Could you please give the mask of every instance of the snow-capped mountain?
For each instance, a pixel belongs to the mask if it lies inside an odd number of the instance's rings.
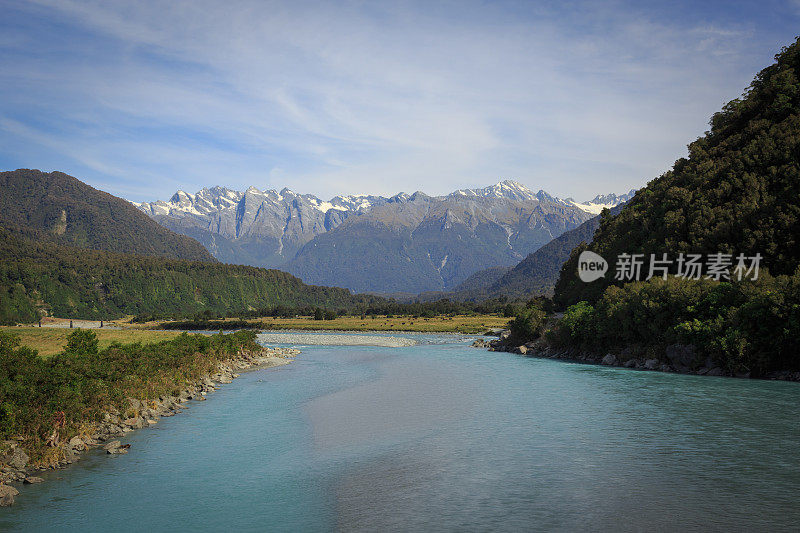
[[[631,199],[636,194],[636,189],[632,189],[627,193],[619,195],[614,194],[598,195],[593,199],[583,203],[578,203],[571,199],[567,199],[566,201],[589,213],[598,214],[604,209],[610,209]]]
[[[512,265],[553,238],[591,218],[601,201],[614,202],[613,195],[600,196],[584,205],[554,197],[543,191],[534,192],[518,182],[507,180],[485,188],[459,190],[444,196],[432,197],[420,192],[389,197],[365,195],[338,196],[325,201],[313,195],[296,193],[288,189],[262,191],[252,186],[243,192],[221,187],[205,188],[194,194],[178,190],[170,200],[138,203],[137,207],[171,230],[194,237],[221,261],[287,269],[310,283],[343,286],[359,291],[417,291],[445,289],[455,285],[477,270],[496,265]]]
[[[388,200],[382,197],[365,195],[347,196],[338,196],[326,202],[311,194],[298,194],[285,187],[281,192],[274,190],[267,190],[263,191],[251,186],[244,193],[218,186],[210,188],[205,188],[194,195],[181,190],[177,191],[169,201],[142,202],[134,204],[150,216],[163,215],[179,216],[183,213],[201,216],[215,213],[227,209],[236,207],[243,199],[259,201],[276,206],[284,206],[292,202],[305,203],[310,207],[324,213],[332,209],[343,211],[358,211],[368,209],[376,204],[384,203]]]

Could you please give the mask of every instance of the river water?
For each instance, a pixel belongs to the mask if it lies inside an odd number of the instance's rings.
[[[287,367],[249,372],[176,417],[162,419],[157,426],[129,434],[130,454],[114,457],[93,451],[69,469],[46,474],[47,483],[23,488],[14,508],[0,509],[0,529],[31,531],[366,531],[722,531],[797,530],[800,519],[800,384],[642,372],[522,357],[472,348],[461,337],[417,335],[420,345],[402,348],[312,346]]]

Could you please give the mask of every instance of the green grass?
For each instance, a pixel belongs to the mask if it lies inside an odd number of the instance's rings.
[[[62,352],[67,342],[67,337],[73,330],[65,328],[9,327],[0,327],[0,331],[6,331],[20,336],[21,344],[37,350],[40,356],[48,357]],[[97,336],[100,350],[107,348],[114,342],[129,344],[137,342],[150,343],[173,339],[179,335],[181,331],[156,331],[125,329],[116,330],[108,329],[93,329]]]

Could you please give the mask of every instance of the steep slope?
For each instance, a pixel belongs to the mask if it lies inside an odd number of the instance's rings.
[[[36,170],[21,169],[0,173],[0,225],[12,224],[39,231],[39,237],[56,243],[84,248],[211,262],[215,261],[211,254],[193,239],[175,233],[161,226],[124,200],[93,188],[75,178],[59,172],[46,173]]]
[[[762,70],[742,97],[727,103],[710,121],[710,131],[689,145],[689,157],[677,160],[672,169],[648,184],[617,216],[604,219],[589,248],[613,263],[621,253],[669,254],[674,258],[678,253],[762,255],[762,264],[774,275],[795,273],[800,263],[800,44],[796,42],[776,56],[776,63]],[[613,280],[610,275],[591,283],[583,283],[577,279],[577,253],[573,255],[563,269],[556,289],[556,300],[563,305],[582,300],[596,301]]]
[[[491,266],[510,266],[562,233],[577,226],[592,216],[587,212],[543,192],[534,193],[517,183],[508,181],[483,189],[457,191],[445,197],[430,197],[419,192],[409,196],[396,196],[358,216],[350,217],[334,230],[317,236],[300,250],[295,259],[286,266],[289,271],[310,283],[340,285],[358,292],[417,292],[447,290],[459,284],[476,271]]]

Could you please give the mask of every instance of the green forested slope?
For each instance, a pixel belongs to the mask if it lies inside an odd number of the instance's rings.
[[[93,188],[75,178],[59,172],[45,173],[38,170],[20,169],[14,171],[0,172],[0,226],[14,225],[40,232],[38,238],[65,245],[107,251],[159,256],[179,259],[216,262],[212,255],[199,243],[193,239],[173,232],[161,226],[128,202],[105,192]]]
[[[664,359],[668,345],[690,345],[692,357],[680,358],[683,366],[696,369],[709,359],[729,374],[759,376],[800,370],[800,212],[800,40],[776,55],[776,63],[760,72],[742,98],[731,101],[712,117],[710,132],[689,145],[689,157],[677,161],[671,170],[649,184],[616,216],[604,216],[591,244],[577,247],[561,271],[555,294],[556,304],[567,308],[564,318],[546,335],[553,344],[605,353],[609,350],[618,354],[618,361],[637,356]],[[624,253],[676,257],[679,253],[712,254],[719,253],[763,256],[758,279],[689,279],[677,276],[644,280],[648,268],[643,268],[638,280],[624,282],[614,279],[616,258]],[[577,276],[577,255],[587,248],[603,256],[611,265],[605,277],[590,283],[581,282]],[[673,263],[670,273],[676,274],[677,263]]]
[[[215,313],[229,313],[279,305],[292,306],[349,307],[380,300],[370,296],[354,296],[344,289],[304,285],[299,279],[284,272],[252,267],[105,252],[58,245],[38,239],[36,232],[11,226],[0,231],[0,323],[30,322],[36,320],[42,311],[55,316],[94,319],[107,319],[128,314],[150,313],[188,315],[208,310]]]
[[[670,171],[649,183],[617,217],[604,218],[589,248],[613,263],[620,253],[668,254],[675,256],[680,253],[743,253],[750,256],[760,253],[764,258],[762,263],[773,275],[794,273],[800,263],[800,45],[796,41],[776,56],[776,62],[759,73],[743,96],[728,103],[710,121],[710,131],[689,145],[689,157],[678,160]],[[583,300],[595,301],[612,281],[612,276],[590,284],[581,283],[576,277],[577,253],[563,268],[556,290],[556,300],[563,305]]]

